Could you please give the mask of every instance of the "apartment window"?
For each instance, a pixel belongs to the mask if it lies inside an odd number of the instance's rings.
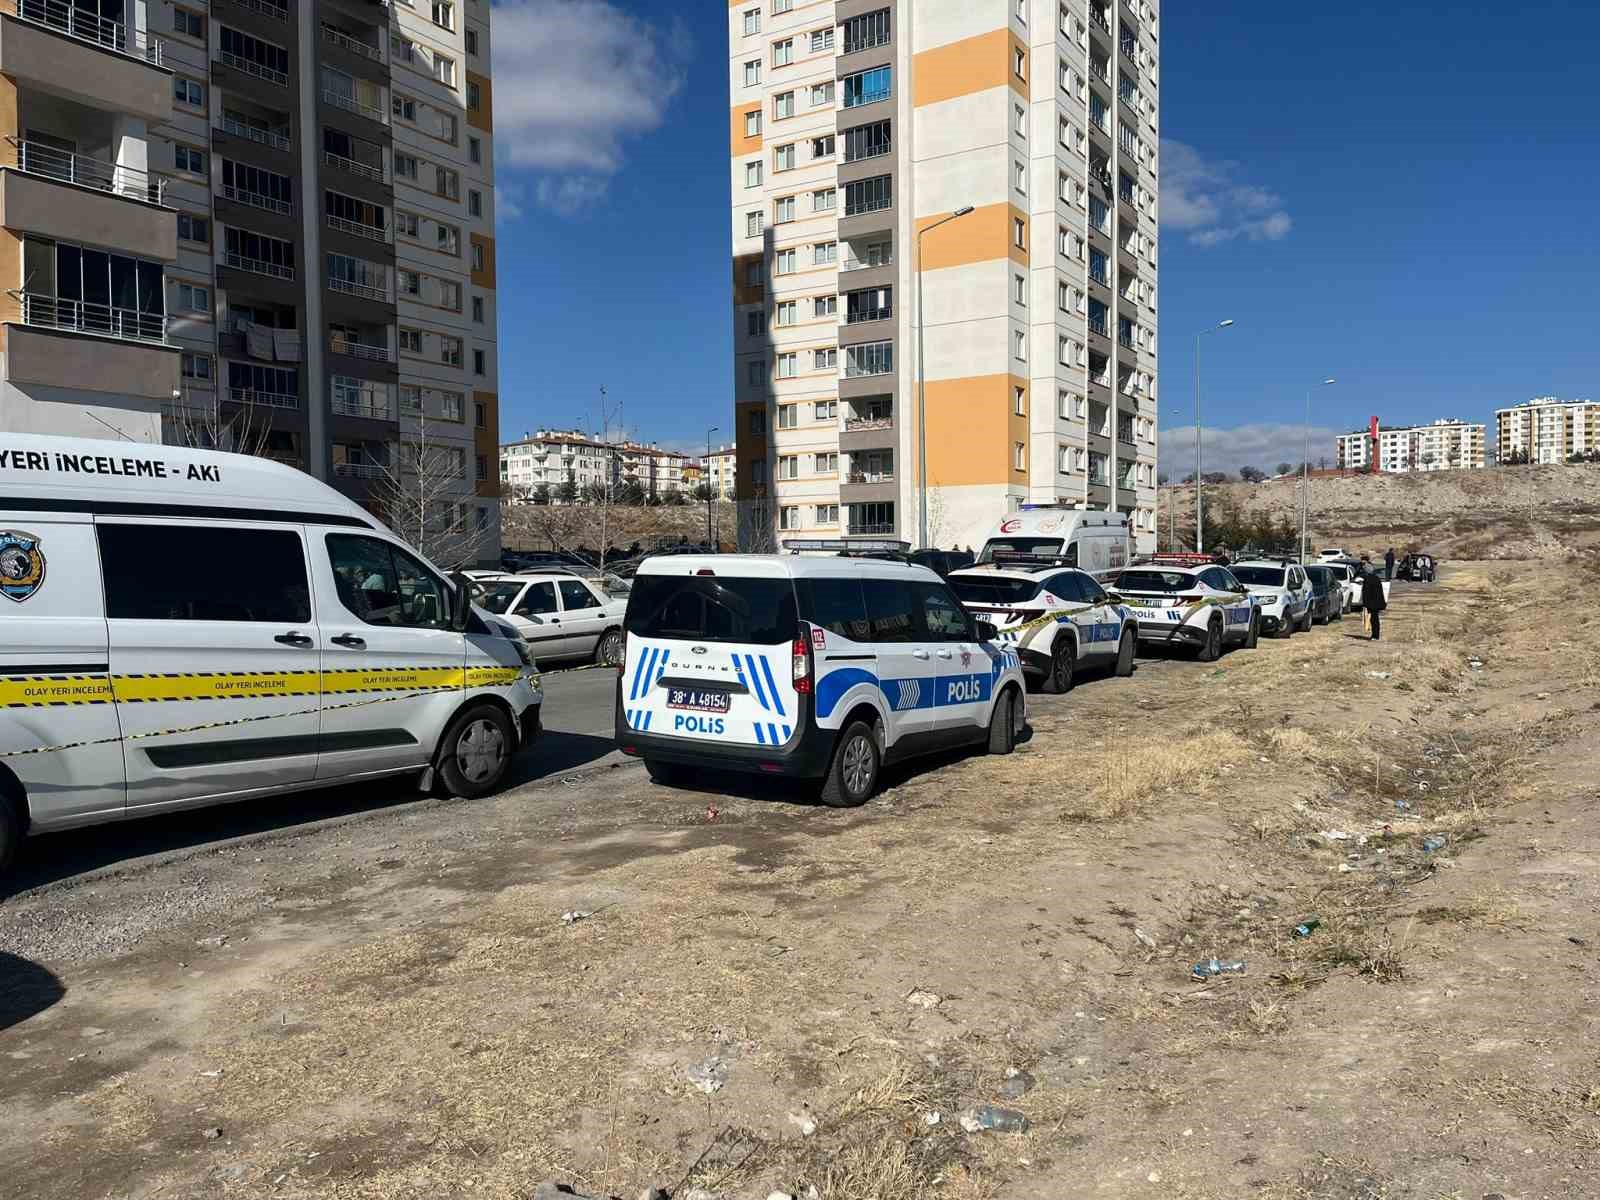
[[[415,181],[418,175],[419,167],[419,160],[414,156],[396,151],[393,157],[393,168],[395,176]]]
[[[746,37],[760,32],[760,21],[761,15],[759,7],[743,11],[743,30]]]
[[[1026,336],[1024,332],[1020,330],[1013,330],[1013,347],[1014,357],[1018,360],[1026,360]]]
[[[482,402],[475,402],[473,407],[474,411],[474,427],[478,429],[483,429],[487,428],[487,416],[486,405]]]
[[[751,337],[760,336],[766,332],[766,317],[764,311],[758,310],[753,310],[747,313],[747,336]]]
[[[1017,78],[1022,79],[1026,79],[1026,52],[1020,48],[1013,51],[1013,70]]]
[[[1073,365],[1074,359],[1071,352],[1069,340],[1063,337],[1058,339],[1058,363],[1061,365]]]
[[[836,263],[837,251],[837,242],[825,242],[813,244],[813,265],[827,265]]]
[[[810,91],[810,106],[816,107],[834,104],[834,84],[832,80],[824,82],[813,84]]]
[[[485,320],[485,305],[483,296],[473,296],[471,299],[471,318],[474,323],[482,324]]]
[[[751,238],[758,237],[762,234],[764,227],[764,214],[760,211],[754,211],[746,213],[746,236]]]
[[[420,223],[418,214],[397,210],[395,214],[396,229],[400,234],[412,238],[420,238]]]
[[[835,135],[830,134],[813,138],[811,145],[813,159],[832,158],[835,152]]]
[[[223,63],[283,86],[288,86],[289,52],[285,48],[223,26],[218,34]]]
[[[888,99],[892,92],[892,71],[888,65],[846,76],[842,81],[844,105],[847,109]]]
[[[763,264],[759,261],[746,263],[746,286],[759,286],[763,281]]]
[[[752,386],[758,386],[765,382],[765,359],[757,359],[747,363],[747,382]],[[752,432],[756,432],[754,419],[752,421]]]
[[[190,352],[183,352],[181,356],[181,374],[184,379],[209,384],[213,377],[213,361],[210,355]]]
[[[1026,457],[1026,445],[1022,442],[1016,442],[1014,445],[1014,469],[1017,471],[1025,471],[1027,466]]]
[[[814,349],[813,354],[813,370],[835,370],[837,366],[837,347],[832,347]]]
[[[753,460],[750,466],[751,480],[754,487],[764,487],[766,483],[766,462],[762,460]],[[754,414],[751,419],[754,420]]]
[[[473,57],[477,57],[479,53],[478,32],[470,29],[465,32],[465,47],[468,54]]]
[[[838,452],[822,452],[814,455],[814,475],[825,475],[836,474],[838,470]]]
[[[176,307],[181,310],[198,313],[210,313],[210,297],[208,289],[188,283],[181,282],[176,285]]]
[[[773,14],[780,15],[791,12],[793,8],[793,0],[773,0]]]
[[[846,324],[852,324],[887,319],[893,315],[892,287],[857,290],[846,294]]]
[[[795,198],[791,196],[777,198],[774,203],[774,220],[777,224],[792,222],[795,218]]]
[[[1027,174],[1026,165],[1020,161],[1014,161],[1014,186],[1017,193],[1026,194],[1026,182]]]
[[[813,297],[813,317],[820,318],[836,316],[837,310],[837,296],[833,295]]]
[[[476,242],[472,246],[471,261],[471,269],[475,272],[483,272],[486,268],[486,246]]]
[[[793,60],[793,39],[785,39],[772,44],[772,55],[774,67],[789,65]]]
[[[1020,218],[1013,218],[1014,234],[1014,243],[1019,248],[1026,248],[1026,229],[1024,220]]]
[[[176,169],[202,176],[207,175],[207,168],[205,152],[199,148],[180,144],[174,144],[174,164]]]
[[[1026,111],[1021,105],[1014,105],[1014,130],[1017,135],[1021,137],[1026,137]]]
[[[800,458],[796,455],[786,455],[778,457],[778,479],[794,479],[799,477],[798,464]]]
[[[476,137],[469,137],[468,141],[469,161],[475,164],[481,164],[481,140]]]
[[[451,366],[458,367],[462,366],[462,356],[463,344],[461,338],[447,335],[440,335],[440,353],[439,360],[441,364]]]
[[[180,212],[177,218],[177,235],[180,240],[201,243],[209,243],[209,222],[208,218]]]
[[[1058,469],[1061,474],[1070,474],[1073,468],[1072,461],[1072,449],[1063,445],[1058,447]]]
[[[845,187],[845,215],[852,215],[880,210],[890,207],[892,203],[892,178],[889,174],[847,183]]]
[[[477,112],[482,110],[482,101],[481,84],[469,80],[466,87],[466,106],[469,111]]]
[[[423,351],[422,346],[422,334],[420,330],[401,328],[398,332],[398,343],[400,352],[415,355],[421,355]]]
[[[460,196],[460,174],[452,169],[441,167],[435,167],[435,192],[439,197],[454,201],[459,200]]]
[[[846,377],[856,377],[886,374],[893,372],[893,343],[887,341],[850,346],[846,348]]]
[[[468,191],[468,209],[469,215],[480,218],[483,214],[482,192],[473,189]]]
[[[775,310],[776,324],[781,327],[797,324],[798,306],[798,301],[789,300],[777,303]]]
[[[791,118],[794,114],[794,91],[788,91],[774,95],[773,99],[775,119]]]
[[[176,102],[199,108],[204,108],[204,89],[202,84],[194,80],[174,75],[174,98]]]
[[[473,353],[473,373],[478,376],[483,376],[487,374],[486,363],[486,350],[474,348]]]
[[[747,87],[759,85],[761,77],[761,63],[758,59],[747,61],[744,65],[744,83]]]
[[[774,258],[774,275],[782,275],[792,273],[796,270],[796,250],[791,248],[776,251]]]
[[[789,531],[801,528],[799,506],[780,506],[780,520],[779,524],[780,530]],[[784,459],[780,459],[780,478],[784,478],[781,469]]]
[[[450,58],[435,52],[432,58],[431,76],[438,82],[453,87],[456,82],[456,62]]]
[[[1064,171],[1058,174],[1058,199],[1064,202],[1071,202],[1072,196],[1072,191],[1071,182],[1068,175]]]
[[[1024,276],[1020,275],[1014,275],[1013,284],[1013,299],[1016,304],[1022,305],[1026,305],[1026,281]]]
[[[836,526],[838,522],[838,504],[820,504],[815,507],[816,524],[820,526]]]
[[[745,114],[745,137],[758,137],[762,128],[762,110],[758,108],[749,110]]]
[[[775,172],[790,170],[795,167],[795,146],[792,142],[775,148],[774,153],[774,168]]]
[[[890,8],[886,8],[846,20],[843,24],[843,53],[848,54],[888,43],[891,35]]]
[[[203,40],[205,36],[204,17],[198,13],[179,7],[173,7],[173,32],[193,38]]]
[[[778,378],[791,378],[799,374],[798,362],[799,358],[798,353],[792,352],[778,354],[776,361],[776,372]]]
[[[836,204],[836,191],[832,188],[828,188],[812,192],[812,207],[814,212],[831,212],[835,210]]]
[[[848,163],[879,156],[891,152],[891,121],[886,119],[849,129],[844,132],[844,161]]]
[[[754,188],[762,185],[762,163],[759,159],[745,163],[746,188]]]
[[[782,404],[777,406],[777,428],[781,430],[797,428],[798,423],[798,405],[790,404]]]
[[[459,312],[461,308],[461,285],[457,282],[446,280],[437,280],[438,290],[438,299],[437,306],[452,311]]]
[[[814,419],[819,421],[832,420],[836,419],[837,413],[837,400],[827,400],[825,401],[815,401],[814,406]]]
[[[434,24],[446,30],[454,30],[455,26],[454,4],[446,0],[433,0],[431,7],[431,19]]]

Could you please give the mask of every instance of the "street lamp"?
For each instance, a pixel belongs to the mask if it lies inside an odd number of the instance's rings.
[[[924,319],[921,239],[923,235],[943,224],[974,212],[974,207],[968,204],[917,231],[915,239],[917,287],[918,365],[918,443],[920,491],[919,500],[919,548],[928,548],[928,511],[927,446],[925,412],[925,326]]]
[[[1304,564],[1308,553],[1307,532],[1309,501],[1309,428],[1312,388],[1308,387],[1306,391],[1306,399],[1303,441],[1300,560]],[[1322,381],[1320,386],[1329,386],[1335,384],[1336,380],[1330,377]]]
[[[707,527],[707,541],[713,552],[717,549],[713,531],[713,497],[714,489],[711,484],[710,479],[712,472],[712,434],[719,432],[720,427],[709,427],[706,434],[707,442],[707,454],[703,474],[704,482],[707,492],[707,509],[706,513]]]
[[[1200,355],[1200,340],[1202,336],[1231,327],[1235,323],[1233,319],[1225,319],[1215,326],[1195,334],[1195,369],[1194,373],[1196,457],[1195,484],[1196,526],[1196,553],[1203,553],[1203,507],[1202,484]]]
[[[1168,490],[1169,524],[1169,552],[1177,553],[1176,530],[1176,484],[1170,484]],[[1180,410],[1173,408],[1169,408],[1168,415],[1175,420],[1179,416]]]

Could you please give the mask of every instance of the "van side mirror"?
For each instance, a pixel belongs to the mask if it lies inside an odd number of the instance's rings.
[[[999,631],[996,625],[988,621],[979,620],[976,622],[977,640],[981,643],[991,642],[997,639]]]
[[[472,579],[459,572],[453,572],[450,577],[453,588],[450,599],[450,628],[457,632],[464,632],[467,628],[471,609],[472,587]]]

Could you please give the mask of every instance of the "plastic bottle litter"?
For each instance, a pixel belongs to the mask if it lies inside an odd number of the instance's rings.
[[[1008,1132],[1026,1132],[1030,1127],[1030,1122],[1021,1112],[992,1105],[985,1105],[968,1111],[960,1117],[960,1125],[968,1134],[983,1131]]]
[[[1247,969],[1247,962],[1243,960],[1222,960],[1212,958],[1194,964],[1191,969],[1192,975],[1197,978],[1205,979],[1227,974],[1244,974]]]
[[[1320,919],[1316,917],[1311,917],[1293,928],[1293,936],[1297,938],[1308,938],[1321,924]]]
[[[1424,853],[1433,853],[1444,848],[1447,843],[1447,838],[1443,835],[1430,835],[1424,838],[1422,845]]]

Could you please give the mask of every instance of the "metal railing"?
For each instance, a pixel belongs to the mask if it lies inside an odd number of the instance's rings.
[[[221,195],[230,201],[272,212],[288,215],[293,215],[293,206],[291,202],[275,198],[255,191],[224,184],[221,188]]]
[[[1102,9],[1098,8],[1091,4],[1089,7],[1089,13],[1091,20],[1103,30],[1110,34],[1110,27],[1107,13]]]
[[[19,18],[65,33],[69,36],[159,66],[163,59],[161,43],[146,32],[135,29],[130,37],[126,26],[61,0],[13,0],[0,8],[10,8]]]
[[[25,173],[153,204],[163,203],[167,181],[165,177],[150,172],[28,141],[7,137],[14,149],[17,168]]]
[[[334,413],[341,415],[386,421],[394,419],[392,404],[387,402],[378,403],[365,401],[343,399],[335,395],[331,400],[331,408]]]
[[[392,229],[388,227],[376,227],[334,216],[329,214],[326,219],[330,228],[359,237],[381,242],[391,242],[393,237]]]
[[[136,342],[166,345],[166,315],[82,301],[62,299],[37,293],[13,291],[9,294],[20,301],[22,324],[92,334]]]
[[[228,0],[228,2],[279,20],[288,21],[288,11],[286,7],[272,2],[272,0]]]
[[[380,49],[367,44],[325,23],[321,26],[324,40],[378,63],[383,62],[383,53]]]
[[[888,483],[896,480],[893,470],[881,471],[852,471],[847,474],[845,482],[849,484],[867,484]]]
[[[356,341],[334,334],[330,338],[329,347],[331,352],[371,361],[393,362],[392,350],[387,346],[374,345]]]
[[[888,319],[893,315],[892,304],[874,307],[859,307],[852,311],[847,307],[845,324],[856,324]]]
[[[259,129],[231,119],[222,115],[216,122],[216,128],[232,135],[283,151],[289,151],[292,147],[291,139],[287,136],[270,130]]]
[[[295,279],[295,269],[290,266],[284,266],[233,252],[224,252],[224,264],[229,267],[240,270],[288,280]]]
[[[1123,331],[1119,330],[1117,337],[1119,344],[1127,348],[1134,349],[1134,342],[1131,332]]]
[[[382,124],[389,124],[389,112],[384,108],[366,103],[352,96],[324,87],[322,94],[324,101],[331,105],[366,117]]]
[[[1093,74],[1104,82],[1109,82],[1109,61],[1090,58],[1089,63],[1090,69]]]
[[[328,289],[383,302],[388,301],[388,292],[387,285],[379,286],[364,284],[332,275],[328,281]]]
[[[877,417],[847,418],[844,424],[845,432],[852,432],[888,429],[893,427],[893,416],[887,417]]]
[[[860,524],[853,523],[848,526],[849,535],[870,536],[892,534],[896,532],[894,523]]]
[[[288,86],[288,73],[271,68],[230,52],[218,50],[218,60],[221,64],[284,87]]]
[[[381,184],[388,182],[387,172],[383,166],[373,166],[324,150],[324,161],[327,165],[354,175],[368,179]]]
[[[1109,286],[1109,277],[1107,272],[1103,271],[1097,273],[1091,269],[1089,273],[1089,277],[1091,281],[1105,286]]]
[[[382,465],[372,464],[343,462],[332,464],[335,476],[372,479],[380,479],[384,477],[386,469]]]
[[[299,406],[299,397],[293,394],[270,392],[251,388],[231,387],[228,390],[229,401],[239,404],[289,410],[297,410]]]
[[[845,258],[840,267],[841,273],[847,273],[859,270],[874,269],[874,268],[892,266],[894,261],[892,257],[878,261],[873,261],[857,258]]]

